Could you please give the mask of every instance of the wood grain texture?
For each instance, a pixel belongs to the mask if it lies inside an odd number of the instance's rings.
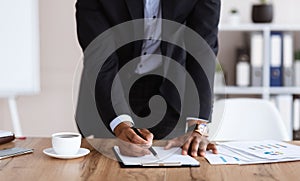
[[[91,150],[90,154],[84,157],[70,160],[55,159],[47,156],[42,153],[43,149],[51,147],[51,142],[50,138],[28,138],[25,140],[19,140],[6,144],[0,146],[1,149],[13,147],[19,147],[34,148],[34,153],[16,157],[0,160],[0,180],[10,181],[19,180],[32,180],[53,181],[68,180],[72,181],[81,180],[114,180],[118,181],[131,180],[155,180],[159,181],[172,180],[179,180],[183,181],[188,180],[210,181],[221,180],[229,181],[236,180],[241,180],[245,181],[252,180],[287,180],[291,181],[295,180],[299,180],[300,176],[299,167],[300,169],[300,162],[292,162],[268,164],[250,165],[239,166],[237,165],[226,165],[212,166],[203,158],[197,158],[200,162],[201,167],[185,168],[120,168],[118,162],[102,155],[84,140],[82,146]],[[101,146],[109,148],[112,144],[105,144]],[[299,145],[300,142],[292,142]]]

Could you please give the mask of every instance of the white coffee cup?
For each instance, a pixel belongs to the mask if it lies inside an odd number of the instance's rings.
[[[80,148],[81,144],[81,134],[77,133],[69,132],[60,132],[52,135],[52,147],[56,153],[56,154],[63,155],[73,155],[77,154]]]

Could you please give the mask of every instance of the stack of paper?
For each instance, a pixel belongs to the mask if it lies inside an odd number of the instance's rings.
[[[283,142],[271,140],[265,140],[263,141],[254,141],[230,142],[218,143],[217,146],[218,150],[218,154],[214,154],[208,151],[205,157],[211,164],[248,164],[271,163],[280,162],[293,161],[300,160],[300,146],[293,145]]]

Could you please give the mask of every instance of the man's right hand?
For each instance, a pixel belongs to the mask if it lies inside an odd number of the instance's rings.
[[[118,145],[120,149],[121,154],[127,156],[143,156],[151,153],[148,149],[152,144],[153,139],[153,135],[149,130],[145,129],[139,129],[140,133],[142,134],[145,139],[144,139],[137,135],[131,127],[127,124],[123,122],[117,126],[114,130],[115,135],[119,138],[118,143]]]

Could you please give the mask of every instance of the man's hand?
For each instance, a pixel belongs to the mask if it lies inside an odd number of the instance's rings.
[[[137,135],[134,131],[128,124],[124,123],[120,123],[114,130],[115,135],[119,138],[118,145],[120,149],[120,151],[122,155],[131,156],[143,156],[147,154],[151,154],[151,153],[148,149],[152,144],[153,139],[153,135],[149,130],[145,129],[139,129],[140,133],[142,134],[145,139],[144,139]]]
[[[173,139],[168,141],[166,147],[165,145],[165,149],[169,149],[173,147],[179,146],[182,147],[182,154],[185,155],[189,154],[194,157],[199,156],[205,157],[205,151],[208,150],[212,150],[212,152],[216,154],[217,153],[217,149],[215,145],[216,144],[209,143],[207,137],[203,136],[198,133],[194,131],[191,132],[184,135]]]

